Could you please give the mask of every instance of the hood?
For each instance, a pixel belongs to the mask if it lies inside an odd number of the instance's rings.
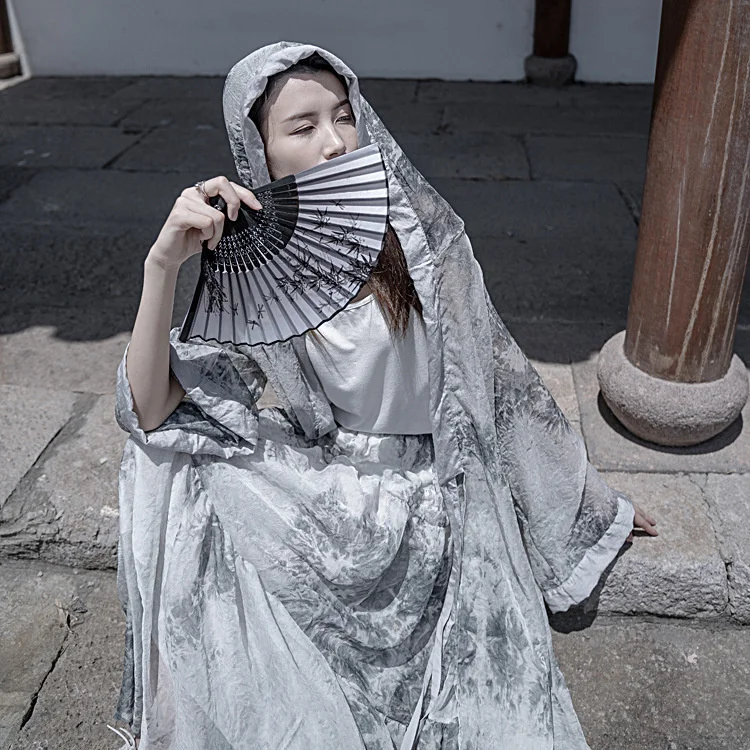
[[[317,51],[346,80],[360,147],[376,142],[382,151],[388,179],[389,220],[402,245],[407,265],[422,305],[429,349],[430,406],[436,450],[436,464],[441,481],[447,481],[462,471],[461,453],[471,445],[490,458],[494,451],[495,435],[493,416],[493,356],[487,296],[481,269],[474,256],[461,219],[415,168],[361,93],[357,77],[345,63],[328,51],[312,44],[279,42],[254,51],[230,68],[223,91],[223,109],[230,145],[239,178],[249,189],[269,182],[262,137],[248,115],[253,104],[264,90],[269,77]],[[282,344],[252,347],[263,349],[261,366],[272,369],[267,374],[275,390],[302,393],[299,383],[283,383],[289,376],[289,360],[281,354]],[[321,420],[321,399],[316,399],[316,413],[310,413],[309,402],[302,398],[291,401],[291,406],[309,438],[336,426],[327,412]],[[286,343],[302,358],[304,346],[296,339]]]
[[[269,78],[316,52],[329,62],[336,72],[345,78],[356,124],[359,147],[366,146],[371,142],[365,122],[361,115],[361,98],[357,77],[343,62],[329,52],[313,45],[290,42],[281,42],[261,48],[248,55],[233,66],[226,79],[223,94],[223,110],[231,149],[239,178],[248,189],[270,183],[262,139],[249,114],[252,106],[265,89]]]

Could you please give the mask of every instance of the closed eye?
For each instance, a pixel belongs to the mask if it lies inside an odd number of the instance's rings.
[[[307,133],[313,130],[313,126],[309,125],[292,132],[293,135],[299,135]],[[341,121],[348,122],[354,119],[352,115],[345,114],[339,117],[336,121]]]

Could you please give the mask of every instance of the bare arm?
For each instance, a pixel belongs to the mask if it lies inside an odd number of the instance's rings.
[[[206,239],[211,250],[218,244],[223,230],[224,214],[209,205],[195,188],[191,187],[184,190],[177,200],[144,263],[144,279],[141,299],[127,354],[127,376],[133,398],[133,406],[143,431],[156,429],[175,409],[186,393],[170,372],[169,363],[170,350],[169,337],[177,277],[180,266],[188,258],[201,251],[201,243]],[[263,208],[251,191],[220,176],[205,182],[204,187],[208,196],[221,195],[226,202],[229,218],[236,220],[241,200],[257,210]]]
[[[143,431],[155,429],[171,414],[185,395],[185,391],[169,371],[169,337],[178,267],[165,266],[149,254],[144,264],[144,281],[140,303],[128,349],[126,367],[136,413]]]

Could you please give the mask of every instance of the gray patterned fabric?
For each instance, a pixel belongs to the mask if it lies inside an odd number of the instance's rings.
[[[422,307],[428,337],[432,434],[407,436],[362,434],[337,427],[320,384],[308,367],[303,339],[251,347],[182,343],[171,331],[171,368],[187,396],[159,428],[146,434],[138,425],[123,359],[118,370],[116,417],[128,433],[120,475],[119,594],[128,619],[123,683],[115,718],[130,723],[143,748],[210,749],[400,750],[586,750],[587,745],[554,654],[545,603],[556,612],[586,599],[633,528],[634,507],[627,497],[607,486],[587,459],[585,447],[496,313],[460,218],[413,167],[359,91],[357,78],[340,59],[313,45],[282,42],[258,50],[234,65],[226,80],[223,100],[227,131],[240,178],[248,188],[268,181],[262,140],[246,114],[272,74],[317,51],[347,80],[361,146],[378,142],[388,170],[391,224],[399,237]],[[257,401],[268,382],[282,405],[258,410]]]

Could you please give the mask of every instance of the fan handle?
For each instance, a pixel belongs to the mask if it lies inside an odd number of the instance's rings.
[[[226,215],[227,204],[220,194],[209,198],[209,203],[212,207],[216,208]]]

